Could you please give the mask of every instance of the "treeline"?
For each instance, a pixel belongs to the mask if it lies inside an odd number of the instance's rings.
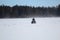
[[[0,18],[20,18],[33,17],[60,17],[60,5],[59,5],[56,7],[37,7],[25,6],[20,6],[16,5],[12,7],[3,5],[0,5]]]

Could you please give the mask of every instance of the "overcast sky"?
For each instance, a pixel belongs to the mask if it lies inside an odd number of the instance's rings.
[[[60,4],[60,0],[0,0],[0,5],[4,4],[5,5],[13,6],[17,4],[18,5],[22,5],[33,6],[37,6],[35,7],[40,6],[46,6],[44,7],[51,6],[55,6],[59,4]]]

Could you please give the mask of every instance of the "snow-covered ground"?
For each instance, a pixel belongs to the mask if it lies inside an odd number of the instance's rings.
[[[4,19],[0,19],[0,40],[60,40],[60,18],[35,18],[37,23],[35,24],[31,24],[32,18],[13,18],[7,19],[8,18]]]

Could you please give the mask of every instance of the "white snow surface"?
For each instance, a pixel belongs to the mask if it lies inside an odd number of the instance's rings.
[[[60,40],[60,18],[58,17],[59,18],[54,17],[56,18],[35,18],[36,22],[36,24],[31,24],[32,18],[10,18],[0,19],[0,40]]]

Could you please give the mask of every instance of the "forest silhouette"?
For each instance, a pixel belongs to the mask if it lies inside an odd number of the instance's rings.
[[[0,18],[22,18],[35,17],[60,17],[60,3],[58,6],[54,7],[38,7],[26,6],[20,6],[16,5],[12,7],[3,5],[0,5]]]

